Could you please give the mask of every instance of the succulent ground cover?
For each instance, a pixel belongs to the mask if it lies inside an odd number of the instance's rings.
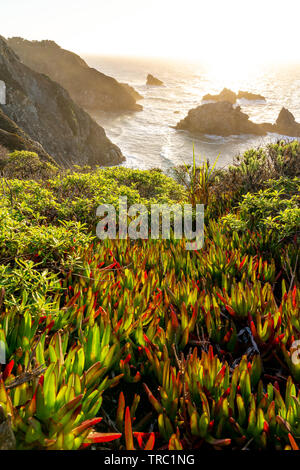
[[[0,446],[21,449],[80,449],[94,447],[101,449],[268,449],[273,450],[298,449],[300,444],[300,364],[297,343],[300,339],[299,234],[300,229],[299,188],[299,143],[279,143],[268,148],[248,151],[229,169],[210,172],[206,165],[177,168],[174,180],[157,170],[143,171],[120,168],[91,170],[87,168],[65,173],[52,167],[26,175],[26,157],[38,162],[25,152],[14,153],[13,157],[24,170],[21,179],[10,169],[1,179],[0,227],[0,340],[6,351],[6,364],[0,367]],[[117,203],[119,195],[127,195],[129,203],[138,202],[205,202],[205,245],[200,251],[185,251],[185,240],[98,240],[95,236],[96,208],[101,202]]]

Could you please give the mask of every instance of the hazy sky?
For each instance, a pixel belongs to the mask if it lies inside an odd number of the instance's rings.
[[[211,62],[220,61],[226,64],[250,62],[278,61],[295,59],[300,62],[299,32],[300,0],[134,0],[0,0],[1,34],[6,37],[19,36],[29,39],[53,39],[62,46],[80,53],[149,56],[165,56],[192,59]]]

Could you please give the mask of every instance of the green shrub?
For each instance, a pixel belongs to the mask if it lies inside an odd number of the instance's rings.
[[[297,139],[291,142],[286,142],[283,140],[275,144],[268,145],[267,150],[268,157],[272,163],[277,176],[284,176],[292,178],[295,177],[300,177],[300,143]]]
[[[244,195],[241,203],[239,204],[237,214],[229,214],[223,218],[224,223],[233,230],[243,231],[247,229],[260,232],[265,233],[269,230],[276,235],[278,239],[293,236],[299,232],[300,224],[300,198],[299,194],[300,180],[293,180],[289,185],[285,179],[285,187],[278,190],[271,188],[265,190],[261,190],[257,193],[248,193]],[[296,194],[291,194],[292,190],[296,190]],[[283,180],[278,185],[284,185]]]
[[[4,176],[8,178],[31,179],[40,179],[51,178],[57,173],[58,169],[53,165],[47,162],[41,161],[39,157],[36,153],[27,151],[16,151],[7,155],[7,160],[4,169]]]
[[[247,151],[236,169],[210,171],[207,165],[190,173],[192,188],[186,188],[157,170],[142,171],[122,168],[59,170],[54,175],[28,180],[2,178],[0,205],[0,342],[4,345],[8,363],[0,366],[0,449],[3,444],[1,429],[11,426],[16,438],[9,441],[19,449],[80,449],[92,444],[116,450],[153,449],[242,449],[300,449],[300,366],[294,358],[300,338],[299,241],[299,177],[290,177],[282,164],[278,169],[266,149]],[[96,207],[102,203],[118,204],[119,196],[127,195],[129,203],[184,202],[193,197],[206,198],[205,244],[200,251],[185,251],[185,240],[95,240]],[[274,147],[277,157],[283,151]]]

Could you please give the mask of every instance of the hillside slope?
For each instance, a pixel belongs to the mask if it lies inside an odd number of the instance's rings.
[[[22,62],[37,72],[46,74],[53,80],[62,85],[70,94],[74,101],[88,111],[97,111],[101,110],[108,111],[141,110],[142,106],[136,104],[137,95],[128,89],[127,84],[122,84],[113,78],[104,74],[93,68],[89,67],[85,61],[78,55],[62,48],[52,41],[28,41],[21,38],[10,38],[8,43],[20,58]]]
[[[48,77],[34,71],[22,63],[3,37],[0,36],[0,79],[6,83],[7,95],[7,105],[0,105],[5,114],[32,139],[40,143],[46,151],[55,159],[57,163],[67,168],[74,164],[103,165],[113,165],[118,164],[124,160],[120,149],[107,138],[104,130],[82,109],[71,99],[67,91]]]
[[[21,129],[0,109],[0,145],[4,147],[8,150],[12,152],[16,150],[20,151],[24,150],[33,152],[38,153],[41,159],[50,163],[55,163],[54,159],[45,151],[41,144],[33,140]]]

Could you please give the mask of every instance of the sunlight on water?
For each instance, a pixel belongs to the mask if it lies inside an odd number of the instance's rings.
[[[239,100],[239,104],[244,112],[255,122],[275,122],[282,106],[287,107],[300,122],[300,67],[287,69],[255,67],[242,63],[216,65],[212,64],[207,69],[196,64],[161,60],[146,59],[95,57],[87,57],[88,64],[99,70],[133,86],[145,98],[140,101],[144,109],[140,112],[117,115],[109,113],[98,113],[94,117],[104,128],[107,134],[121,149],[126,158],[125,165],[140,168],[158,167],[165,169],[175,165],[191,161],[193,144],[197,154],[214,161],[217,155],[221,154],[217,165],[222,167],[231,163],[234,156],[250,147],[263,145],[277,140],[280,136],[273,134],[262,137],[246,135],[232,136],[224,138],[219,136],[193,136],[183,131],[177,131],[172,126],[185,117],[189,110],[200,105],[204,94],[211,93],[219,93],[225,86],[236,92],[240,90],[261,94],[266,97],[266,101],[255,101]],[[149,72],[163,80],[165,87],[146,87],[146,77]]]

